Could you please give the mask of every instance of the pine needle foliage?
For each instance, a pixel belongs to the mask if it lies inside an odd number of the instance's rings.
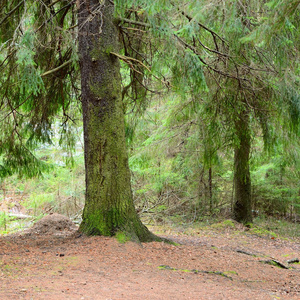
[[[186,126],[193,123],[202,124],[200,142],[204,149],[201,161],[208,168],[218,161],[218,150],[234,148],[237,153],[247,145],[245,163],[248,169],[240,180],[242,184],[247,181],[249,191],[247,203],[251,201],[249,168],[251,145],[256,136],[262,132],[265,148],[270,154],[276,151],[278,143],[290,144],[299,137],[299,114],[298,110],[299,100],[299,81],[298,77],[299,67],[299,37],[294,30],[297,26],[299,19],[298,1],[274,1],[267,3],[260,1],[231,1],[230,5],[219,1],[192,1],[185,3],[174,1],[164,1],[158,9],[157,2],[140,1],[130,2],[131,7],[144,15],[144,23],[139,23],[145,28],[149,27],[159,42],[155,50],[162,49],[159,53],[161,59],[160,70],[166,71],[164,78],[169,78],[170,87],[182,98],[171,107],[168,119],[169,129]],[[251,204],[247,205],[248,209],[247,218],[238,220],[245,222],[251,221]],[[153,137],[146,142],[153,145]],[[283,14],[277,14],[279,6]],[[279,22],[272,26],[274,19]],[[168,38],[168,45],[163,43]],[[168,58],[170,53],[173,59]]]
[[[243,0],[221,1],[194,0],[190,1],[168,0],[129,0],[125,1],[115,0],[115,23],[119,27],[120,51],[107,50],[108,54],[122,61],[123,109],[128,115],[126,132],[129,145],[140,149],[140,153],[131,158],[132,167],[143,177],[148,177],[149,185],[154,184],[158,198],[168,185],[172,189],[177,183],[181,191],[185,181],[190,183],[188,193],[197,187],[202,175],[222,168],[221,158],[233,149],[236,154],[235,172],[244,147],[244,173],[234,177],[241,177],[239,183],[251,185],[249,168],[253,142],[258,135],[262,135],[265,149],[274,156],[282,144],[284,152],[299,138],[300,103],[299,90],[299,0],[247,1]],[[69,153],[75,145],[72,125],[78,111],[77,102],[80,98],[78,73],[77,38],[78,31],[76,15],[78,7],[74,1],[5,1],[0,3],[0,118],[1,124],[0,153],[1,177],[17,172],[29,176],[39,175],[44,166],[34,155],[34,149],[42,143],[51,143],[56,116],[60,115],[62,144]],[[168,154],[160,160],[153,161],[149,151],[155,149],[158,156],[166,145],[161,141],[169,141]],[[159,104],[156,109],[150,105],[150,99]],[[241,222],[251,221],[248,205],[248,217]],[[168,92],[171,97],[161,106]],[[143,145],[135,144],[143,138]]]
[[[52,125],[58,116],[62,115],[63,128],[61,135],[70,151],[74,145],[74,141],[71,137],[68,122],[75,119],[74,105],[70,103],[78,97],[78,73],[76,47],[72,41],[76,35],[76,27],[69,30],[76,23],[75,10],[71,1],[27,1],[2,1],[0,7],[0,47],[1,51],[0,62],[1,79],[0,88],[0,119],[2,128],[0,141],[1,155],[1,176],[9,175],[16,172],[20,175],[30,177],[39,175],[47,169],[45,164],[35,156],[34,149],[45,142],[50,144],[53,137],[53,130]],[[68,13],[71,9],[72,13]]]

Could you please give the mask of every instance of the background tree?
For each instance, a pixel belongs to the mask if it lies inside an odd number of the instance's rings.
[[[251,146],[254,137],[262,130],[264,140],[266,148],[270,150],[276,139],[274,134],[277,120],[280,119],[290,123],[291,118],[281,112],[286,110],[297,98],[296,94],[279,91],[278,86],[291,87],[290,82],[280,80],[283,74],[282,63],[277,60],[283,52],[285,57],[290,51],[280,46],[286,38],[286,32],[281,30],[276,39],[276,47],[271,47],[261,44],[256,45],[244,42],[250,39],[244,36],[255,30],[274,12],[273,8],[284,5],[284,11],[292,15],[291,10],[280,1],[266,4],[260,1],[248,3],[242,1],[234,2],[229,7],[221,2],[215,2],[213,8],[207,9],[212,3],[204,1],[180,4],[176,1],[166,2],[160,6],[156,3],[143,7],[144,1],[137,1],[136,10],[143,14],[145,22],[123,19],[125,23],[145,28],[151,27],[157,40],[163,41],[168,39],[168,45],[162,42],[155,44],[156,55],[161,60],[160,69],[164,71],[164,79],[169,77],[173,89],[194,105],[192,99],[206,104],[210,116],[207,120],[219,121],[226,129],[226,144],[234,149],[234,194],[233,217],[240,222],[247,223],[252,221],[252,214],[250,168]],[[294,86],[291,90],[297,89],[297,83],[292,80]],[[163,66],[169,66],[173,73],[169,72]],[[297,9],[297,2],[293,1],[292,6]],[[151,70],[156,69],[153,61]],[[284,59],[286,67],[290,64]],[[293,37],[293,41],[297,43],[297,38]],[[295,108],[293,116],[297,115]],[[171,62],[169,53],[173,59]],[[206,21],[204,25],[202,20]]]

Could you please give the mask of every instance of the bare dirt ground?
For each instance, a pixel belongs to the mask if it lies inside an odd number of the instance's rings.
[[[74,225],[68,220],[59,215],[53,214],[41,220],[32,228],[23,233],[0,237],[0,299],[167,299],[237,299],[241,300],[268,299],[300,299],[300,264],[291,261],[300,257],[300,242],[251,234],[246,228],[209,228],[198,230],[189,235],[181,234],[171,235],[164,232],[164,236],[180,244],[176,245],[154,242],[140,245],[129,242],[122,244],[113,238],[103,237],[88,237],[78,234]],[[269,263],[277,264],[282,263],[281,267]]]

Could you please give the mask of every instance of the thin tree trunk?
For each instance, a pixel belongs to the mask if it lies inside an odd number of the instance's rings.
[[[157,238],[142,224],[135,210],[132,195],[127,153],[126,149],[124,115],[122,107],[121,90],[120,64],[117,58],[109,52],[118,52],[119,48],[117,27],[114,23],[113,14],[114,8],[110,1],[87,0],[81,0],[78,15],[79,25],[79,48],[81,76],[83,120],[84,126],[85,164],[86,176],[86,199],[80,231],[90,235],[102,235],[111,236],[121,231],[134,240],[143,241],[149,241]]]
[[[209,193],[210,213],[212,216],[213,210],[213,202],[212,187],[212,167],[209,168],[208,177]]]
[[[235,147],[234,156],[234,195],[233,218],[237,221],[245,224],[252,222],[252,216],[251,193],[251,185],[249,165],[251,142],[251,138],[248,125],[249,119],[248,114],[245,112],[240,115],[240,119],[235,124],[238,137],[239,141],[239,145]]]

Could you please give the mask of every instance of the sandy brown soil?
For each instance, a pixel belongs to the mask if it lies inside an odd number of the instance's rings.
[[[123,244],[113,238],[80,236],[73,225],[59,216],[55,215],[42,221],[26,232],[0,238],[0,299],[160,299],[237,299],[241,300],[268,299],[300,299],[300,264],[294,263],[287,264],[287,260],[300,257],[300,244],[295,241],[256,236],[244,230],[230,229],[203,229],[190,235],[168,235],[167,237],[182,244],[178,246],[156,242],[139,245],[130,242]],[[281,268],[260,262],[273,260],[283,263],[288,269]]]

